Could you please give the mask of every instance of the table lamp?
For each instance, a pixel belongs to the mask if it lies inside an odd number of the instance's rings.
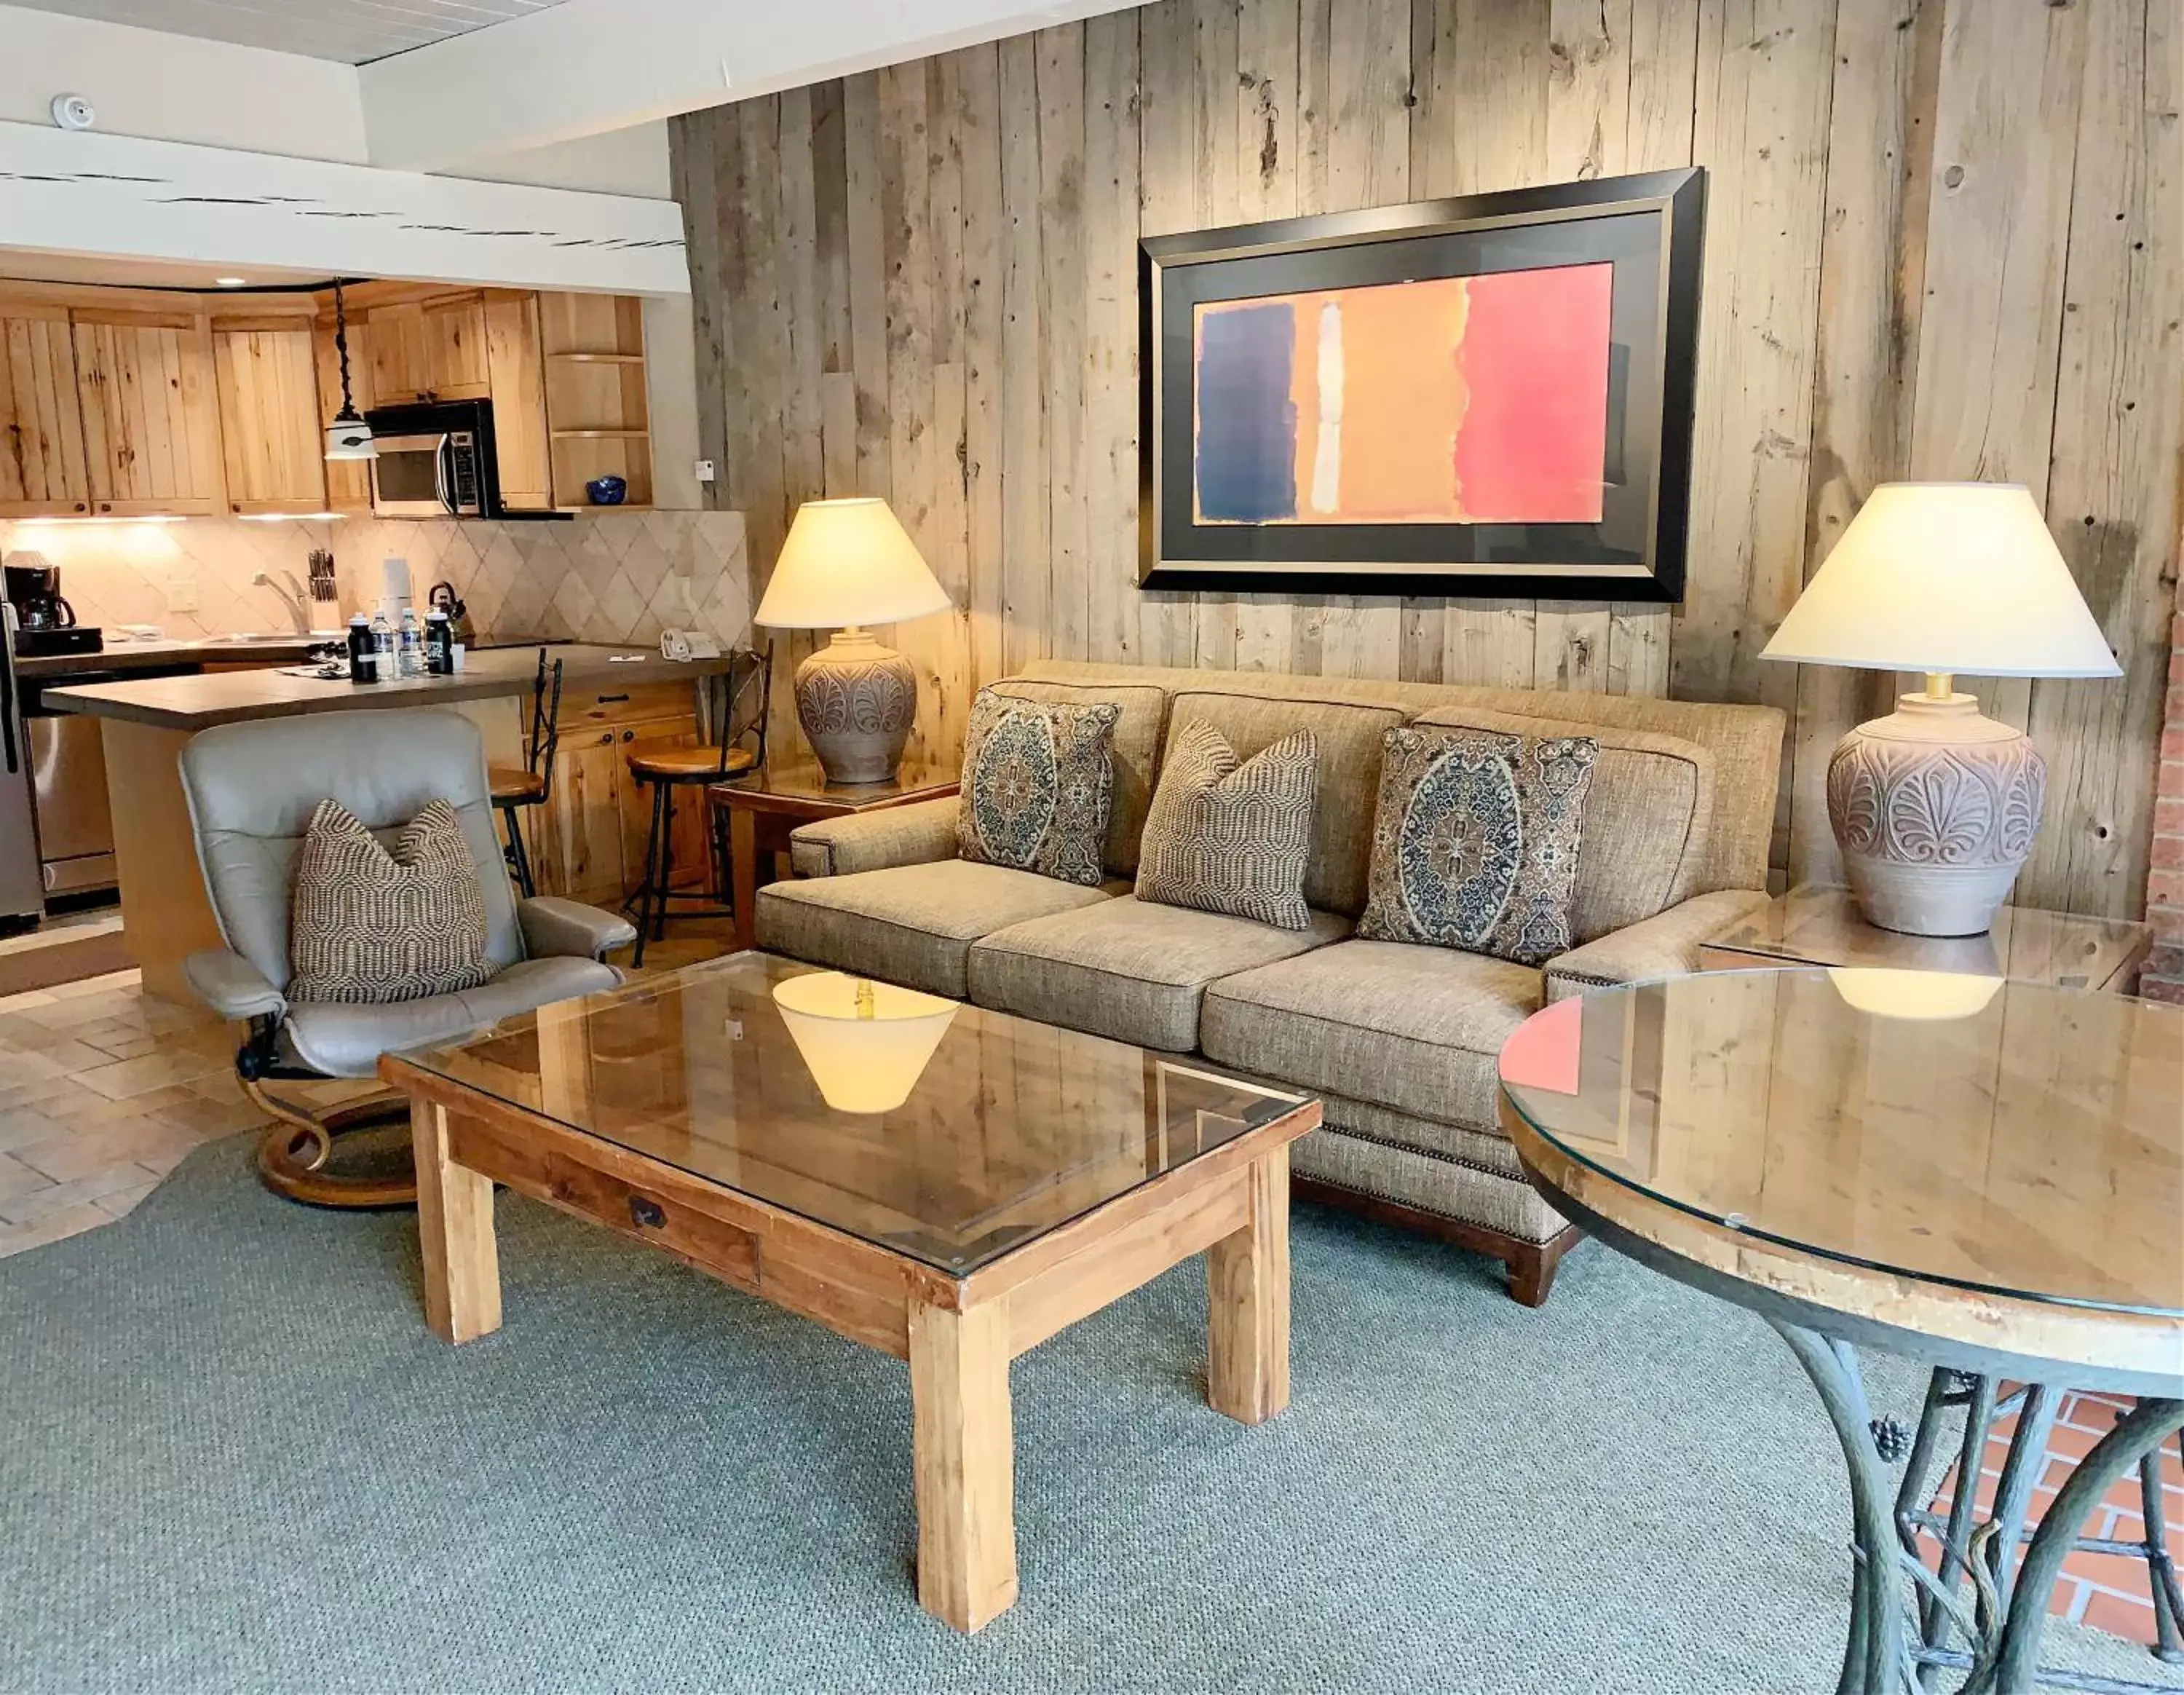
[[[796,976],[775,985],[772,994],[786,1028],[827,1105],[838,1112],[883,1114],[905,1105],[959,1009],[959,1003],[907,989],[831,971]]]
[[[809,501],[799,508],[754,621],[769,627],[836,629],[829,646],[805,659],[794,673],[794,692],[800,722],[829,782],[847,784],[879,783],[894,778],[916,713],[917,683],[915,670],[902,655],[878,643],[863,625],[901,622],[946,610],[951,601],[884,500],[872,496]]]
[[[1852,892],[1868,920],[1885,928],[1928,937],[1984,933],[2032,849],[2044,798],[2046,765],[2025,733],[1981,715],[1975,696],[1953,690],[1953,674],[2033,677],[2117,677],[2122,673],[2028,490],[2020,485],[1976,483],[1888,483],[1875,488],[1763,650],[1762,658],[1925,674],[1925,690],[1900,696],[1894,714],[1857,726],[1834,750],[1826,776],[1827,809]]]

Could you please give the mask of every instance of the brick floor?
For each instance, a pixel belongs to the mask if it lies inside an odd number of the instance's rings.
[[[2067,1558],[2050,1603],[2050,1613],[2150,1645],[2157,1640],[2147,1563],[2127,1556],[2074,1552]],[[2074,1466],[2112,1427],[2131,1402],[2123,1397],[2073,1391],[2064,1396],[2027,1521],[2038,1525]],[[2136,1542],[2143,1536],[2139,1474],[2135,1467],[2109,1493],[2081,1530],[2082,1535]],[[2184,1564],[2184,1460],[2173,1437],[2164,1447],[2161,1469],[2165,1537],[2172,1557]],[[1997,1419],[1990,1433],[1974,1500],[1983,1514],[1992,1505],[2016,1423],[2014,1416]],[[1933,1510],[1944,1513],[1953,1496],[1957,1479],[1953,1464],[1937,1491]],[[1927,1536],[1930,1547],[1938,1549],[1938,1539]]]

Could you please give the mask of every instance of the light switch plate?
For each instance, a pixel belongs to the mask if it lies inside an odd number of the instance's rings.
[[[165,588],[165,609],[171,613],[188,613],[197,611],[199,605],[197,583],[193,575],[177,573],[168,577]]]

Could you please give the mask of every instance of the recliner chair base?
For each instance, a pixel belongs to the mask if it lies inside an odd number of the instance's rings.
[[[276,1018],[254,1018],[250,1037],[237,1051],[237,1078],[248,1099],[274,1120],[259,1145],[258,1163],[262,1179],[273,1191],[304,1204],[341,1209],[385,1208],[415,1205],[417,1193],[414,1163],[408,1151],[409,1097],[387,1090],[335,1107],[316,1110],[281,1099],[265,1088],[267,1079],[324,1080],[319,1073],[297,1066],[282,1054]],[[376,1131],[387,1144],[379,1160],[359,1169],[343,1169],[337,1161],[337,1138]],[[396,1153],[391,1132],[398,1124],[401,1152]]]
[[[308,1205],[344,1209],[385,1208],[415,1205],[418,1193],[413,1167],[386,1170],[344,1171],[336,1167],[337,1138],[353,1133],[387,1130],[397,1123],[407,1127],[410,1105],[405,1096],[386,1092],[318,1113],[275,1097],[256,1079],[241,1079],[246,1096],[275,1120],[260,1142],[257,1160],[263,1181],[278,1194]]]

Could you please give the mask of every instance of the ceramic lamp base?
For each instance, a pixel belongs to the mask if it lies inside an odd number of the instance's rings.
[[[2044,800],[2045,762],[2023,732],[1982,716],[1974,696],[1952,693],[1942,698],[1906,694],[1893,715],[1859,725],[1838,744],[1828,767],[1827,799],[1830,820],[1843,856],[1847,878],[1866,918],[1881,928],[1921,936],[1962,936],[1985,933],[2033,846]]]
[[[800,722],[829,783],[862,784],[890,781],[895,776],[916,712],[917,683],[915,668],[899,653],[878,643],[867,632],[853,627],[837,633],[828,646],[805,660],[795,672],[794,692]]]

